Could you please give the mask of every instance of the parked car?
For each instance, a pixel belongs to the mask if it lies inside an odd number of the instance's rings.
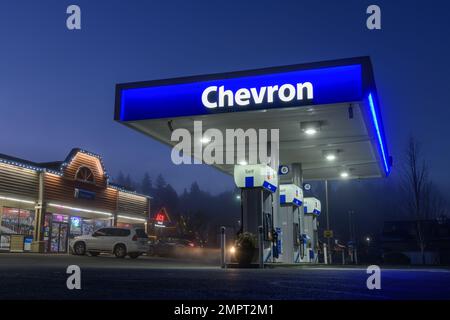
[[[180,256],[188,254],[194,251],[196,247],[192,241],[184,239],[170,238],[160,239],[153,243],[149,247],[149,255],[159,256],[166,257]]]
[[[92,234],[79,236],[70,241],[70,249],[73,255],[84,255],[88,253],[92,256],[96,256],[103,252],[113,254],[118,258],[123,258],[128,255],[129,257],[134,259],[139,257],[142,254],[148,252],[148,237],[144,230],[144,229],[133,228],[129,229],[125,228],[108,227],[99,229]]]

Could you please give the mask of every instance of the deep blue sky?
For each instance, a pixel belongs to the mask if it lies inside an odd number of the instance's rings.
[[[450,191],[450,144],[448,140],[450,51],[450,4],[446,1],[331,1],[169,1],[86,1],[82,0],[10,1],[2,0],[0,8],[0,129],[0,152],[36,161],[62,160],[72,147],[78,146],[102,155],[111,175],[115,176],[120,169],[137,178],[147,170],[154,176],[161,172],[179,191],[196,179],[203,189],[222,191],[233,187],[232,179],[206,166],[172,166],[168,148],[113,121],[114,87],[116,83],[248,69],[365,55],[372,57],[389,147],[397,166],[407,136],[412,133],[422,140],[433,176],[446,192]],[[382,31],[370,31],[365,28],[366,6],[373,3],[380,5],[382,12]],[[69,4],[78,4],[82,11],[82,31],[66,30],[66,9]]]

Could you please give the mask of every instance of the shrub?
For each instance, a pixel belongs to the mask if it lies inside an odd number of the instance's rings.
[[[256,236],[248,232],[244,232],[239,235],[236,241],[236,259],[241,266],[247,266],[251,264],[255,257],[257,252],[256,246],[257,244]]]
[[[256,248],[257,244],[256,236],[253,234],[248,232],[244,232],[240,234],[239,234],[238,238],[236,242],[236,246],[240,248],[244,248],[248,249],[252,248],[252,249]]]

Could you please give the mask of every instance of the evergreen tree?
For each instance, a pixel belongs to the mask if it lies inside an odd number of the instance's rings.
[[[140,188],[141,193],[147,195],[152,195],[153,187],[151,178],[148,172],[146,172],[142,180]]]
[[[191,196],[196,196],[200,194],[201,192],[200,188],[197,182],[193,182],[191,185],[190,190]]]
[[[166,187],[166,183],[167,184],[163,176],[161,175],[163,174],[159,174],[157,177],[156,182],[156,189],[159,189],[160,190]]]

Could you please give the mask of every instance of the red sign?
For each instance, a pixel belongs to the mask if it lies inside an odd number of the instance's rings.
[[[166,220],[166,216],[164,214],[160,213],[159,212],[156,216],[155,220],[159,222],[164,222]]]
[[[157,213],[155,216],[154,220],[160,224],[164,223],[165,222],[170,222],[170,219],[165,208],[163,206]]]

